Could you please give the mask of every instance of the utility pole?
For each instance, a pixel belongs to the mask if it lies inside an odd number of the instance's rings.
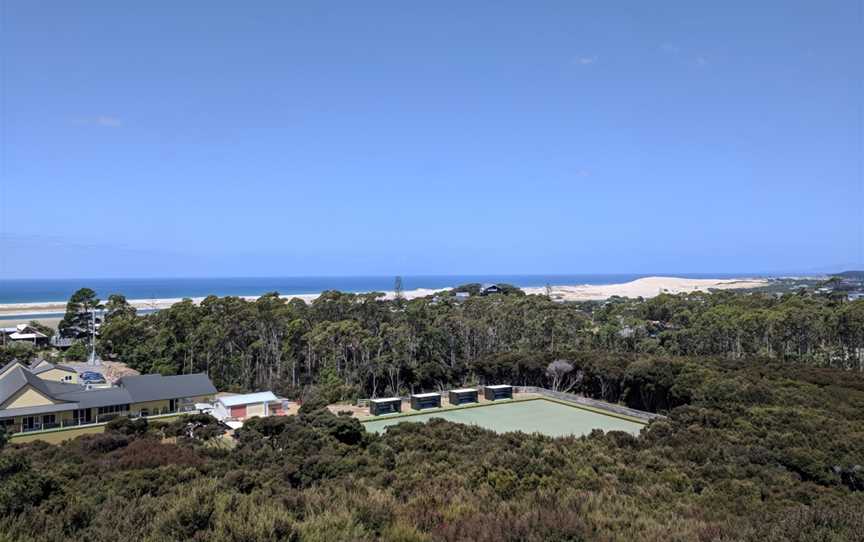
[[[91,310],[90,335],[90,353],[88,357],[88,365],[95,366],[100,365],[100,361],[97,356],[95,348],[96,346],[96,330],[95,313],[96,309],[94,306]]]
[[[394,282],[394,295],[395,299],[400,301],[404,298],[403,291],[403,284],[401,276],[396,276]]]

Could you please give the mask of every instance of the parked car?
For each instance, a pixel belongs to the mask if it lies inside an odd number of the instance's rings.
[[[85,371],[79,374],[79,378],[86,383],[105,383],[106,381],[104,377],[101,373],[93,371]]]

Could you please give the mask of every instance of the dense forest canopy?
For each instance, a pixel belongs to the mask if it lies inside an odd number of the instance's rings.
[[[327,382],[343,398],[397,394],[493,380],[529,385],[550,385],[545,369],[552,358],[572,356],[573,352],[594,350],[679,356],[708,355],[736,359],[750,357],[864,371],[864,303],[808,294],[783,295],[731,292],[661,295],[647,300],[614,298],[606,302],[557,303],[542,295],[525,295],[513,287],[505,287],[502,294],[479,295],[479,285],[467,285],[446,293],[413,300],[385,300],[382,293],[356,294],[328,291],[309,304],[297,299],[285,300],[273,292],[251,302],[235,297],[209,297],[197,305],[188,300],[153,314],[138,317],[121,296],[113,296],[99,343],[102,356],[120,360],[143,372],[180,373],[206,371],[219,388],[241,390],[272,388],[287,393],[307,385]],[[455,297],[456,292],[474,292],[466,299]]]

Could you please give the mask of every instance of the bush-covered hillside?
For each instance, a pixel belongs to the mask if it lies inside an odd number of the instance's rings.
[[[623,400],[648,408],[669,408],[669,419],[653,421],[638,439],[623,433],[595,434],[578,439],[495,433],[440,421],[401,425],[380,436],[365,433],[357,420],[332,415],[310,399],[297,417],[257,419],[240,431],[234,449],[214,444],[213,433],[201,419],[160,427],[118,423],[105,435],[83,437],[57,447],[44,444],[6,445],[0,454],[0,540],[210,540],[217,541],[286,540],[328,541],[341,540],[566,540],[835,541],[864,539],[864,379],[850,372],[760,361],[698,359],[581,353],[578,363],[615,387]]]

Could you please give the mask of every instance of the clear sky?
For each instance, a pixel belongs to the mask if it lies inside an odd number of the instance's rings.
[[[274,2],[163,1],[131,2],[0,0],[2,73],[0,201],[0,277],[223,276],[516,273],[808,271],[860,263],[864,30],[860,0],[681,2],[470,1]]]

